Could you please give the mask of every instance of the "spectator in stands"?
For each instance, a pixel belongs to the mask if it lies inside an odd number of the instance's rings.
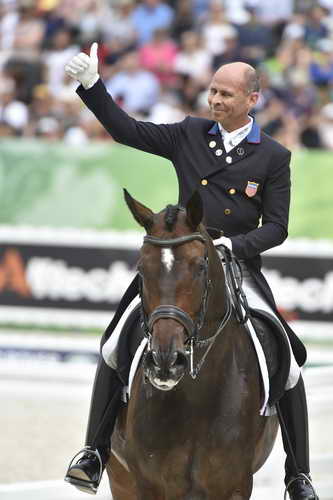
[[[244,3],[251,9],[255,9],[255,11],[258,22],[262,24],[262,25],[275,27],[280,26],[284,26],[287,21],[291,18],[294,12],[294,6],[295,2],[290,0],[248,0]]]
[[[195,80],[205,87],[211,79],[212,69],[211,67],[212,59],[211,55],[202,47],[202,40],[199,34],[194,31],[187,31],[189,32],[184,32],[181,38],[181,47],[175,61],[175,68],[176,72],[183,76],[189,77]]]
[[[6,1],[2,0],[0,4],[0,54],[4,51],[8,51],[12,50],[15,38],[16,28],[19,20],[19,16],[16,8],[16,4],[15,0],[8,0]],[[2,62],[0,58],[0,65]]]
[[[64,66],[69,59],[78,51],[78,46],[73,43],[72,30],[69,28],[65,27],[58,30],[54,35],[51,41],[51,45],[50,50],[45,52],[44,60],[47,71],[47,79],[49,88],[55,97],[62,88],[65,75]]]
[[[320,119],[318,125],[319,134],[321,142],[324,148],[329,149],[327,150],[333,151],[333,101],[323,106],[320,113]]]
[[[174,10],[162,0],[143,0],[134,10],[132,16],[133,23],[138,35],[139,44],[141,45],[148,42],[152,39],[154,31],[160,28],[164,28],[168,29],[171,25],[174,17]]]
[[[204,23],[201,30],[203,41],[203,45],[206,51],[214,57],[215,55],[223,54],[226,48],[226,39],[235,38],[237,37],[237,31],[227,19],[225,13],[225,9],[219,0],[212,0]]]
[[[166,91],[164,91],[159,100],[156,104],[152,107],[151,112],[148,118],[151,122],[159,124],[162,123],[171,123],[183,120],[186,116],[184,109],[182,100],[173,93]]]
[[[192,0],[193,9],[193,13],[196,19],[201,20],[207,13],[209,9],[210,1],[212,0]]]
[[[317,4],[308,10],[306,18],[304,37],[305,42],[311,47],[315,49],[317,44],[319,40],[329,37],[329,31],[325,23],[325,20],[327,16],[327,11]]]
[[[193,13],[193,5],[192,0],[179,0],[176,6],[177,8],[171,29],[172,35],[176,42],[180,42],[181,36],[185,31],[190,31],[194,29],[195,25],[195,17]]]
[[[101,21],[101,31],[105,44],[113,44],[115,40],[118,45],[123,51],[129,48],[133,50],[137,44],[137,34],[133,20],[132,15],[134,7],[134,0],[114,0],[113,7],[110,11],[109,16]]]
[[[282,36],[283,40],[303,40],[305,35],[305,29],[306,17],[304,13],[295,13],[285,26]]]
[[[33,93],[32,100],[30,104],[30,118],[24,133],[25,136],[31,136],[38,135],[40,129],[39,125],[42,124],[42,129],[44,123],[52,123],[47,121],[40,121],[46,118],[51,118],[57,120],[58,118],[55,111],[56,99],[52,95],[48,87],[44,84],[40,84],[35,87]]]
[[[273,43],[273,39],[272,28],[269,26],[261,23],[256,13],[256,9],[248,7],[248,11],[249,17],[247,22],[238,26],[238,38],[242,60],[244,60],[255,67],[259,64],[264,61],[265,58],[272,55]]]
[[[43,74],[43,66],[40,60],[40,50],[44,35],[45,27],[43,21],[38,17],[38,13],[32,0],[21,0],[19,11],[19,19],[17,24],[13,41],[12,54],[5,66],[7,72],[16,82],[18,99],[28,103],[30,102],[34,86],[42,82]]]
[[[286,111],[285,103],[282,97],[282,91],[273,84],[272,78],[268,70],[265,66],[261,66],[259,70],[259,74],[261,86],[261,90],[259,98],[254,110],[256,116],[256,120],[261,126],[266,133],[274,137],[275,134],[283,127],[282,118]]]
[[[322,39],[317,42],[317,49],[321,49],[313,53],[313,57],[309,67],[311,81],[319,87],[333,87],[333,40],[329,39]]]
[[[205,87],[198,79],[192,78],[188,75],[184,75],[181,81],[182,82],[179,89],[178,93],[178,97],[186,114],[196,114],[198,106],[198,99]]]
[[[321,144],[318,129],[318,122],[321,118],[319,108],[332,100],[332,59],[333,22],[331,0],[320,0],[316,3],[306,0],[218,0],[0,0],[0,69],[9,80],[14,80],[15,92],[6,97],[8,109],[16,110],[15,115],[27,116],[27,126],[14,128],[6,123],[1,123],[1,134],[48,137],[54,133],[72,143],[93,139],[105,140],[103,129],[96,129],[95,122],[81,116],[73,101],[73,82],[63,76],[63,59],[71,57],[71,47],[78,46],[84,51],[90,46],[90,37],[99,36],[100,72],[104,81],[118,87],[118,99],[126,106],[133,107],[158,121],[164,109],[167,119],[187,113],[207,116],[204,91],[212,71],[223,64],[237,60],[252,63],[264,62],[270,70],[270,87],[263,90],[265,104],[257,110],[257,118],[269,133],[296,147],[317,147]],[[134,52],[141,57],[141,67],[132,72],[123,67],[126,54]],[[131,82],[138,82],[143,90],[142,97],[130,89]],[[154,36],[156,30],[170,29],[166,40],[161,33]],[[49,120],[38,122],[46,117],[56,119],[60,126]],[[292,111],[290,120],[286,120],[286,110]],[[172,55],[177,45],[179,50],[176,56]],[[120,82],[127,82],[123,90]],[[171,62],[174,56],[175,62],[173,69]],[[159,94],[162,100],[158,103]]]
[[[13,79],[7,78],[3,75],[0,75],[0,122],[2,125],[2,134],[15,135],[21,135],[28,122],[29,115],[27,106],[16,98],[16,93],[15,82]]]
[[[167,86],[175,86],[176,82],[176,75],[174,69],[174,64],[177,52],[177,47],[174,41],[170,39],[168,30],[162,29],[157,29],[154,33],[151,41],[141,47],[139,51],[139,56],[142,67],[150,71],[155,75],[162,85]]]
[[[13,48],[17,57],[21,57],[25,59],[33,59],[38,56],[42,41],[44,36],[45,26],[43,22],[39,17],[36,9],[33,0],[25,0],[20,2],[19,13],[19,19],[16,28],[13,43]]]
[[[212,66],[215,71],[224,64],[230,63],[236,61],[241,61],[246,62],[246,60],[241,53],[241,48],[239,43],[237,30],[230,30],[229,32],[225,31],[224,36],[224,49],[222,53],[217,54],[213,57]]]
[[[116,100],[127,112],[142,115],[147,115],[152,107],[157,101],[159,96],[160,88],[158,80],[152,73],[141,68],[137,52],[131,52],[124,56],[120,63],[120,71],[108,81],[106,83],[106,87]]]

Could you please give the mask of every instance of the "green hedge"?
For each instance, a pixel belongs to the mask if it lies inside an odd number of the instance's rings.
[[[169,162],[156,156],[139,152],[133,149],[111,143],[97,144],[76,148],[63,145],[34,141],[10,140],[1,142],[0,153],[0,224],[107,229],[136,229],[137,225],[129,213],[123,200],[122,188],[126,187],[131,194],[154,210],[159,210],[169,203],[175,203],[177,199],[177,181],[175,173]],[[292,170],[293,193],[290,228],[290,237],[333,238],[332,209],[332,192],[333,172],[332,155],[327,152],[298,152],[293,155]]]

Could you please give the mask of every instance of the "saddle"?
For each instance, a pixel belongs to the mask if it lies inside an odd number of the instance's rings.
[[[248,321],[250,321],[253,327],[264,352],[269,378],[269,385],[270,389],[268,403],[271,407],[283,396],[290,369],[290,349],[286,334],[279,322],[274,316],[263,310],[250,308],[248,304],[247,299],[242,287],[243,277],[243,263],[237,259],[229,248],[222,245],[217,247],[220,254],[221,260],[224,266],[228,292],[237,320],[248,328]]]
[[[271,315],[265,311],[258,309],[250,309],[250,320],[255,330],[258,339],[262,347],[266,360],[267,369],[268,369],[270,389],[268,402],[270,406],[274,405],[283,396],[290,369],[290,350],[286,335],[278,321]]]

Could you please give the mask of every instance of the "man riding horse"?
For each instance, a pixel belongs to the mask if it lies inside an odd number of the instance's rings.
[[[291,500],[318,500],[309,473],[309,453],[308,420],[305,390],[300,368],[306,361],[305,348],[278,312],[270,289],[261,271],[261,252],[281,244],[287,236],[290,195],[290,152],[263,132],[249,113],[257,103],[260,89],[258,77],[254,68],[244,63],[236,62],[222,66],[213,76],[209,89],[208,99],[212,120],[188,116],[182,122],[158,125],[133,119],[117,106],[106,90],[98,73],[97,43],[93,43],[89,56],[81,52],[66,65],[66,73],[81,83],[77,91],[78,95],[117,142],[167,158],[175,167],[179,184],[179,203],[184,207],[194,191],[198,190],[203,201],[206,225],[223,230],[224,235],[214,243],[226,245],[242,263],[247,272],[245,279],[249,293],[248,300],[251,307],[264,304],[285,328],[291,347],[291,369],[285,392],[279,403],[279,415],[286,458],[285,469],[285,482]],[[85,448],[76,462],[72,461],[65,478],[69,482],[91,493],[95,494],[110,453],[110,438],[121,401],[122,386],[115,370],[106,365],[101,355],[94,384]],[[133,286],[102,339],[101,346],[107,341],[124,311],[138,292]],[[102,420],[108,406],[108,422]]]

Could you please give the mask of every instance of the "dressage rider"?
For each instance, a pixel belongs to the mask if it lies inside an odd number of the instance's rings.
[[[281,417],[288,431],[281,425],[284,446],[286,453],[285,481],[291,500],[318,500],[309,475],[309,446],[306,395],[299,367],[305,363],[306,353],[303,345],[277,311],[271,291],[260,270],[260,252],[281,244],[287,236],[290,195],[290,152],[263,132],[250,114],[259,97],[259,82],[255,69],[245,63],[237,62],[222,66],[215,74],[210,85],[208,99],[212,120],[188,116],[182,122],[158,125],[133,119],[117,106],[107,91],[98,73],[97,43],[93,43],[89,56],[81,52],[66,65],[66,73],[81,83],[76,92],[117,142],[169,159],[176,170],[179,184],[179,203],[184,206],[194,190],[198,190],[203,199],[206,225],[222,229],[225,236],[214,243],[227,245],[246,268],[250,307],[267,307],[282,324],[287,334],[291,347],[292,370],[283,396],[280,401]],[[92,398],[85,448],[75,456],[67,472],[65,479],[79,488],[95,494],[110,453],[110,438],[121,401],[122,385],[115,371],[106,364],[101,356],[97,369]],[[137,294],[137,283],[134,279],[101,341],[102,347],[116,328],[119,320]]]

